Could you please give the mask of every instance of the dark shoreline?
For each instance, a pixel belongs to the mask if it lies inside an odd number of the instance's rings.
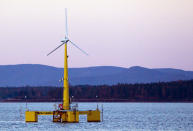
[[[176,102],[174,103],[184,102],[193,103],[193,79],[188,81],[184,81],[164,82],[144,84],[119,84],[110,86],[108,85],[94,86],[86,85],[74,86],[70,86],[69,91],[69,96],[71,101],[78,102]],[[14,87],[16,88],[10,87],[6,87],[4,88],[0,88],[0,102],[56,102],[62,102],[63,94],[63,88],[53,87]]]
[[[107,102],[111,102],[114,103],[118,102],[119,104],[119,102],[132,103],[193,103],[193,101],[191,100],[177,100],[179,101],[173,100],[168,100],[156,101],[148,100],[150,101],[145,100],[147,101],[143,100],[135,100],[119,99],[101,99],[97,100],[93,99],[92,100],[84,99],[80,99],[78,100],[74,100],[71,102],[105,102],[103,103]],[[17,102],[25,103],[25,102],[29,103],[28,102],[32,103],[35,102],[63,102],[60,100],[36,100],[32,99],[34,100],[29,100],[25,101],[27,100],[16,99],[12,99],[10,100],[0,100],[1,103]]]

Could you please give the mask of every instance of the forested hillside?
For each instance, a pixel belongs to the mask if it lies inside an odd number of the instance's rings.
[[[146,84],[119,84],[111,86],[106,85],[96,86],[83,85],[81,86],[70,86],[70,94],[72,101],[105,101],[109,102],[113,101],[144,102],[193,102],[193,80],[188,80],[190,81],[183,81],[165,82]],[[25,96],[27,96],[27,101],[61,101],[62,99],[62,92],[63,88],[61,87],[14,87],[5,88],[7,87],[3,87],[1,88],[0,89],[0,101],[25,101]]]

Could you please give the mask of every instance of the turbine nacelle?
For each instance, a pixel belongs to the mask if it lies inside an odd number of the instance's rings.
[[[60,42],[65,43],[69,42],[69,39],[67,39],[63,40]]]
[[[65,39],[60,42],[65,43],[69,42],[69,38],[66,36],[65,35]],[[66,34],[67,36],[67,33]]]

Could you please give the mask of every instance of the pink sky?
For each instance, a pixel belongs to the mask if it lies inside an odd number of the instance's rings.
[[[137,65],[152,68],[177,68],[187,70],[193,70],[193,0],[0,0],[0,65],[17,64],[44,64],[59,67],[63,67],[63,48],[61,48],[56,52],[48,57],[45,55],[57,46],[59,45],[65,34],[65,8],[68,8],[69,35],[72,41],[90,54],[87,57],[71,45],[68,46],[69,56],[69,67],[76,67],[101,66],[107,65],[114,66],[128,67]]]

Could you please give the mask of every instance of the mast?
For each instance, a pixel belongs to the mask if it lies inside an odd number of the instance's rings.
[[[70,109],[69,100],[69,90],[68,75],[68,63],[67,56],[68,58],[67,53],[67,41],[65,44],[64,60],[64,79],[63,83],[64,81],[63,86],[64,84],[63,91],[63,109],[65,110],[69,110]]]

